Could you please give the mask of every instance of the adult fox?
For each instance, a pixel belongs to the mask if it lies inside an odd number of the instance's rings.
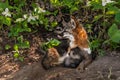
[[[78,69],[80,69],[82,72],[86,66],[91,63],[92,59],[92,56],[90,55],[91,53],[91,49],[90,51],[88,36],[85,29],[84,28],[75,17],[71,16],[71,20],[69,24],[69,26],[67,26],[66,30],[65,28],[66,32],[64,33],[64,37],[68,38],[70,41],[67,54],[66,56],[70,55],[71,48],[72,49],[78,47],[80,47],[78,48],[82,50],[82,55],[84,56],[84,60],[79,64]]]

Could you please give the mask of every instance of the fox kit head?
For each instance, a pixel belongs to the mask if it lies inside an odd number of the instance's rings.
[[[45,68],[43,69],[48,69],[56,65],[57,65],[59,57],[60,57],[58,52],[55,48],[51,48],[49,49],[48,49],[47,53],[44,57],[42,61],[42,66]]]

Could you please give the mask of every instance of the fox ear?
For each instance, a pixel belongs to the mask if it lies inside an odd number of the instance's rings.
[[[76,23],[74,17],[72,15],[71,19],[70,23],[71,21],[71,24],[72,28],[76,28]]]

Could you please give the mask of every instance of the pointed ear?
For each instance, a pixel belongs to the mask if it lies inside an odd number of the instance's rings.
[[[71,22],[70,20],[72,28],[76,28],[77,24],[76,26],[75,17],[73,16],[71,16]]]

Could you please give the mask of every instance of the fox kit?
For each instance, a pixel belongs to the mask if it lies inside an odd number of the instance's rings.
[[[62,39],[60,45],[52,48],[50,48],[46,51],[48,52],[44,52],[45,54],[44,58],[42,60],[42,64],[45,69],[49,69],[50,68],[61,64],[65,62],[63,61],[61,61],[58,59],[65,55],[69,46],[69,40],[67,39]],[[43,52],[42,51],[42,53],[43,53]]]
[[[52,67],[57,65],[58,64],[58,60],[60,56],[58,52],[55,48],[50,48],[49,50],[48,48],[47,54],[45,54],[44,58],[42,60],[42,65],[44,69],[48,69]]]
[[[83,55],[85,59],[79,64],[78,69],[81,69],[82,72],[86,66],[92,61],[91,54],[90,56],[91,52],[89,45],[88,36],[84,28],[83,27],[76,18],[72,16],[71,19],[69,26],[68,25],[65,31],[67,32],[65,32],[63,37],[68,38],[70,41],[68,49],[67,56],[71,54],[70,53],[71,49],[78,47],[80,47],[78,48],[82,50],[82,55]]]

